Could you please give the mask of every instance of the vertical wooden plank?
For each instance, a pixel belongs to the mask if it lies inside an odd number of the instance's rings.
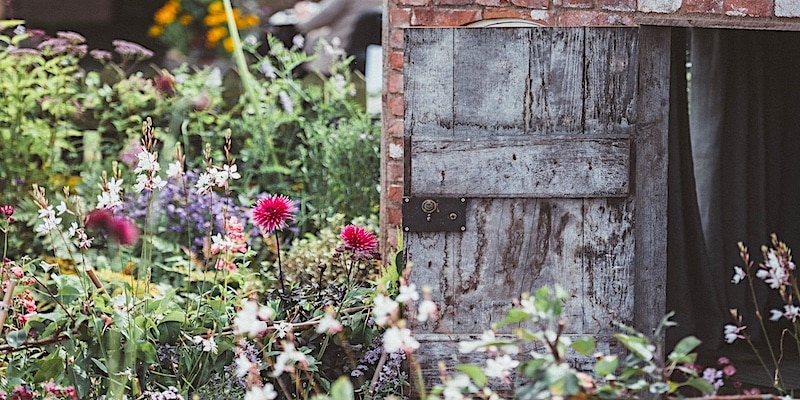
[[[454,267],[458,261],[453,250],[459,238],[453,234],[447,234],[435,232],[417,233],[411,232],[405,234],[405,253],[411,269],[410,281],[416,284],[420,291],[425,285],[431,288],[432,299],[439,308],[439,318],[435,321],[427,323],[417,327],[419,333],[453,333],[455,317],[454,304],[454,294],[456,289],[453,281]]]
[[[639,63],[638,120],[634,141],[636,149],[634,175],[635,206],[634,217],[636,224],[635,236],[634,305],[634,326],[642,332],[653,333],[665,312],[667,253],[667,200],[669,99],[671,30],[667,27],[640,27],[640,59]]]
[[[515,300],[524,292],[531,292],[542,286],[561,285],[577,300],[583,296],[580,280],[575,278],[581,275],[580,247],[582,230],[581,200],[554,199],[469,199],[467,211],[469,229],[461,234],[461,240],[455,254],[454,273],[454,333],[472,333],[481,332],[502,318]],[[566,305],[564,316],[568,319],[570,332],[581,332],[581,305],[576,301],[569,301]]]
[[[582,252],[584,260],[584,269],[582,275],[585,293],[584,301],[584,327],[587,332],[606,334],[611,334],[619,330],[611,321],[622,322],[629,326],[633,323],[632,319],[634,303],[633,276],[634,258],[633,203],[628,199],[592,199],[585,201],[583,217],[584,221],[584,242]]]
[[[608,28],[606,29],[588,29],[586,35],[586,48],[585,61],[586,65],[585,90],[585,133],[630,133],[637,121],[636,94],[637,86],[638,30],[630,28]]]
[[[453,29],[441,28],[437,29],[405,29],[404,80],[405,89],[404,98],[405,106],[404,125],[405,135],[422,135],[445,134],[452,135],[453,125]]]
[[[543,28],[531,30],[530,87],[526,94],[526,131],[539,134],[583,133],[583,124],[584,30],[571,28]]]
[[[529,83],[528,76],[530,49],[530,29],[471,28],[456,30],[454,36],[454,99],[453,110],[455,117],[455,134],[469,136],[497,134],[522,134],[525,130],[524,106],[526,89]]]

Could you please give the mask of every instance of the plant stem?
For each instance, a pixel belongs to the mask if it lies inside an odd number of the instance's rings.
[[[286,292],[284,280],[284,276],[282,268],[280,253],[280,241],[278,236],[277,229],[274,233],[276,242],[276,246],[277,260],[279,271],[279,280],[281,288],[282,297],[286,297]]]

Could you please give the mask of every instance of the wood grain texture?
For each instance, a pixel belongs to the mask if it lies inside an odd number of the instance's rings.
[[[405,81],[404,98],[405,106],[404,129],[406,134],[414,133],[423,135],[431,131],[452,135],[453,123],[453,29],[408,29],[405,34],[404,73]]]
[[[476,29],[454,29],[453,55],[454,59],[454,70],[452,78],[454,82],[453,101],[452,105],[455,124],[455,134],[459,136],[477,136],[503,134],[524,134],[525,122],[525,97],[528,81],[528,68],[530,53],[530,31],[522,29],[474,28]]]
[[[640,78],[638,109],[639,119],[634,140],[636,148],[634,185],[636,203],[634,212],[635,228],[634,293],[635,299],[634,322],[635,327],[645,333],[653,333],[666,310],[667,226],[668,131],[669,119],[670,50],[671,42],[670,27],[642,27],[640,50],[641,57],[639,62]]]
[[[469,138],[426,138],[413,135],[409,153],[412,159],[411,192],[417,195],[433,194],[454,196],[493,197],[579,198],[600,197],[623,197],[628,195],[630,146],[627,137],[602,137],[582,135],[557,136],[546,135],[504,136],[497,135]]]
[[[607,29],[588,29],[586,34],[585,65],[586,70],[585,83],[585,133],[594,134],[630,133],[636,123],[637,113],[636,91],[638,86],[637,76],[638,44],[638,33],[635,29],[625,28],[611,28]]]
[[[531,30],[530,44],[531,50],[528,90],[526,94],[526,131],[533,134],[547,134],[578,133],[583,131],[583,111],[584,43],[585,33],[584,29],[555,28]]]

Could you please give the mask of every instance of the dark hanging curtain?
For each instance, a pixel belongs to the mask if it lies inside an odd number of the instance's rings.
[[[763,339],[754,316],[754,307],[746,285],[732,285],[733,265],[741,265],[737,244],[740,240],[749,247],[752,260],[761,261],[760,246],[769,243],[769,234],[775,233],[790,246],[800,251],[800,33],[709,29],[676,30],[673,38],[670,135],[669,224],[667,302],[669,310],[677,311],[674,319],[681,325],[668,331],[668,345],[691,333],[704,341],[703,350],[712,351],[727,345],[723,341],[723,325],[732,321],[728,309],[735,308],[744,316],[748,331],[757,341]],[[766,285],[757,285],[759,308],[765,316],[776,305]],[[689,53],[688,102],[687,97],[687,48]]]

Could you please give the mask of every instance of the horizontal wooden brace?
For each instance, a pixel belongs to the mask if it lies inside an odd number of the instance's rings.
[[[412,134],[410,151],[406,155],[411,157],[410,191],[414,196],[431,195],[481,197],[574,198],[625,197],[629,192],[630,140],[627,135],[611,137],[596,135],[532,135],[476,136],[418,137]]]

